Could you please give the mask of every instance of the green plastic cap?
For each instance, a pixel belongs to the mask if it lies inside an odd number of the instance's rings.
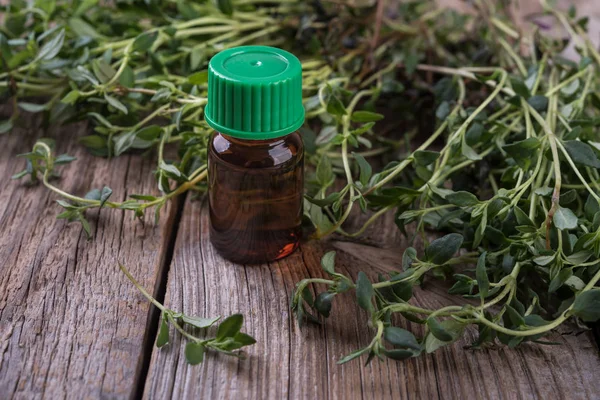
[[[208,124],[218,132],[238,138],[260,140],[280,137],[295,131],[301,127],[305,118],[304,108],[302,102],[302,70],[300,62],[294,55],[281,49],[265,46],[242,46],[221,51],[211,59],[208,68],[208,101],[205,111],[205,118]]]

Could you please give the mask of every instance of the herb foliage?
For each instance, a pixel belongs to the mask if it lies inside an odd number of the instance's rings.
[[[598,76],[600,55],[586,35],[587,18],[558,11],[543,1],[544,10],[576,45],[581,58],[577,63],[560,56],[566,41],[551,38],[540,26],[528,31],[516,26],[501,2],[478,0],[474,16],[436,8],[432,2],[407,2],[378,12],[372,2],[344,5],[338,2],[303,2],[295,0],[221,0],[217,2],[119,0],[108,6],[94,0],[73,1],[15,1],[6,6],[5,23],[0,29],[0,88],[15,106],[12,117],[0,123],[0,134],[18,124],[21,112],[44,113],[50,125],[88,118],[95,132],[80,141],[94,155],[113,158],[129,151],[155,151],[158,195],[140,194],[121,202],[111,201],[111,188],[96,188],[83,197],[62,191],[56,182],[59,165],[75,161],[73,157],[55,154],[52,141],[41,139],[24,155],[27,167],[13,178],[29,177],[60,196],[61,218],[80,222],[88,236],[91,232],[85,213],[90,207],[129,210],[138,218],[151,208],[157,216],[168,199],[190,190],[205,190],[206,148],[211,129],[201,119],[206,100],[207,60],[220,49],[247,44],[283,45],[302,57],[308,125],[303,128],[308,163],[305,213],[318,240],[334,233],[355,238],[385,213],[394,212],[398,227],[412,240],[425,243],[423,252],[408,247],[398,272],[372,283],[364,272],[355,280],[334,270],[334,253],[325,254],[321,264],[331,279],[307,279],[299,282],[291,303],[299,322],[330,316],[336,296],[352,291],[359,306],[367,312],[374,335],[370,345],[339,360],[344,363],[361,356],[404,359],[435,350],[459,339],[466,328],[475,325],[480,332],[473,348],[499,341],[511,347],[540,338],[569,319],[597,321],[600,295],[600,158]],[[200,339],[182,328],[182,324],[203,328],[217,322],[183,315],[163,307],[136,285],[163,313],[156,345],[168,344],[171,325],[190,341],[185,353],[189,363],[200,363],[207,348],[229,353],[254,341],[240,331],[242,316],[235,315],[222,322],[214,339]],[[454,278],[450,293],[475,300],[432,310],[411,305],[412,289],[429,276]],[[394,124],[388,135],[373,127],[387,125],[386,108],[416,128],[401,136]],[[351,233],[343,225],[355,208],[371,214],[363,227]],[[425,325],[428,331],[421,339],[397,326],[397,315]],[[326,284],[328,289],[314,298],[309,288],[312,283]],[[166,146],[177,146],[177,161],[164,159]],[[43,105],[27,101],[33,97],[45,97]],[[430,231],[442,234],[429,243]]]

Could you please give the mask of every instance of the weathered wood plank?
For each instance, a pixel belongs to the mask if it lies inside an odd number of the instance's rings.
[[[110,161],[90,156],[77,144],[76,137],[87,130],[86,124],[80,124],[45,133],[36,128],[38,119],[31,119],[28,127],[0,137],[0,180],[3,188],[0,194],[0,366],[0,398],[130,398],[134,393],[144,354],[144,342],[149,313],[149,304],[138,296],[136,290],[118,269],[117,262],[123,262],[146,287],[153,288],[160,274],[166,247],[173,225],[174,207],[169,207],[163,214],[160,226],[154,226],[152,213],[145,218],[145,225],[133,219],[130,213],[114,210],[90,213],[95,240],[87,241],[80,225],[54,219],[61,210],[54,200],[59,198],[40,185],[29,187],[22,182],[10,182],[10,176],[24,167],[24,161],[14,158],[17,153],[29,151],[38,135],[46,135],[57,138],[59,150],[77,156],[78,160],[62,169],[63,178],[56,184],[68,191],[82,195],[92,187],[107,185],[114,190],[112,200],[122,200],[130,193],[155,192],[156,188],[152,175],[153,161],[136,156],[123,156]]]
[[[365,270],[372,278],[379,272],[397,268],[401,261],[401,245],[392,250],[351,243],[308,243],[290,257],[270,265],[254,266],[235,265],[224,260],[211,249],[208,236],[208,214],[204,202],[186,203],[167,284],[166,303],[168,307],[196,315],[211,316],[241,312],[247,316],[244,329],[259,341],[250,350],[250,359],[239,361],[212,354],[200,366],[188,366],[184,360],[182,339],[174,333],[170,345],[153,353],[144,397],[149,399],[176,398],[332,398],[336,399],[357,398],[510,398],[565,398],[594,399],[600,394],[600,385],[594,375],[600,366],[598,350],[589,334],[577,336],[552,336],[563,346],[545,347],[528,344],[514,351],[506,348],[469,351],[463,349],[476,335],[472,332],[463,340],[434,354],[402,362],[386,361],[364,366],[358,361],[339,366],[336,361],[354,349],[367,345],[373,333],[366,326],[366,315],[348,298],[335,300],[331,318],[322,326],[306,326],[299,330],[289,310],[289,299],[295,283],[307,276],[323,276],[318,262],[325,249],[334,246],[338,251],[338,269],[356,278],[358,271]],[[416,289],[415,304],[426,307],[438,307],[456,301],[441,284],[428,283],[425,290]],[[420,325],[404,321],[400,325],[420,335],[423,331]]]

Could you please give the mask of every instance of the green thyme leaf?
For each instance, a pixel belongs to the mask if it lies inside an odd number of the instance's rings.
[[[228,15],[232,15],[233,13],[233,7],[232,0],[215,0],[218,8],[223,14]]]
[[[574,140],[564,142],[564,145],[569,155],[576,164],[596,168],[600,168],[600,161],[597,157],[593,149],[587,144],[583,142]]]
[[[182,175],[180,170],[174,165],[165,163],[165,162],[161,160],[159,164],[159,168],[164,171],[174,176],[175,177],[181,177]]]
[[[465,207],[477,205],[479,201],[476,196],[468,192],[461,191],[459,192],[451,193],[446,196],[446,200],[452,204],[462,207]]]
[[[102,58],[92,61],[92,67],[94,74],[98,79],[102,83],[107,83],[116,74],[116,70]]]
[[[36,61],[39,60],[45,61],[53,59],[59,53],[63,46],[65,37],[65,31],[63,28],[56,36],[42,46],[39,51],[35,59]]]
[[[547,110],[549,101],[547,97],[542,95],[536,95],[528,99],[528,103],[537,111],[540,112],[544,112]]]
[[[348,113],[347,112],[344,105],[340,99],[336,96],[333,94],[331,94],[328,101],[327,106],[327,112],[333,115],[340,116],[346,115]]]
[[[480,256],[477,263],[476,272],[476,277],[479,290],[480,296],[482,300],[486,298],[489,292],[489,281],[485,263],[486,261],[486,257],[487,253],[483,252]]]
[[[503,146],[503,150],[507,152],[510,157],[512,157],[519,166],[520,167],[525,170],[529,169],[532,162],[533,161],[531,155],[533,151],[541,146],[541,144],[538,139],[534,138],[530,138]]]
[[[475,144],[479,143],[484,131],[484,129],[483,125],[477,122],[474,122],[469,128],[466,132],[465,137],[466,143],[471,146],[475,145]]]
[[[221,317],[219,316],[212,318],[206,318],[191,316],[183,315],[182,318],[185,323],[201,329],[208,328],[216,323]]]
[[[202,85],[207,83],[208,79],[208,72],[209,71],[205,70],[203,71],[197,72],[193,74],[188,77],[188,82],[195,85]]]
[[[134,87],[135,83],[135,74],[133,70],[130,66],[125,66],[123,70],[123,71],[119,77],[119,82],[123,87],[130,88]]]
[[[374,308],[373,307],[372,299],[374,292],[372,285],[370,281],[366,275],[361,271],[358,275],[356,283],[356,294],[359,306],[368,312],[372,312]]]
[[[549,285],[548,290],[549,293],[553,293],[566,283],[567,280],[572,277],[573,273],[571,268],[564,268],[552,279]]]
[[[318,295],[314,303],[314,306],[317,311],[326,318],[330,316],[332,305],[332,300],[336,293],[324,292]]]
[[[450,106],[448,102],[444,100],[438,107],[435,114],[437,118],[444,121],[449,114],[450,112]]]
[[[591,289],[591,290],[578,294],[575,299],[572,309],[572,313],[586,322],[594,322],[600,319],[600,289]]]
[[[402,258],[402,267],[404,271],[408,270],[411,266],[413,262],[417,259],[417,254],[416,250],[412,247],[408,247],[404,252]]]
[[[235,341],[237,347],[235,348],[240,348],[246,346],[252,345],[256,343],[256,340],[251,336],[247,334],[242,332],[238,332],[234,337],[234,341]]]
[[[137,138],[146,141],[151,141],[155,140],[159,137],[163,130],[160,126],[154,125],[150,125],[136,132],[135,135]]]
[[[112,106],[123,113],[126,114],[128,113],[128,109],[125,105],[115,98],[106,94],[105,93],[104,97],[107,102]]]
[[[452,343],[458,339],[463,333],[465,325],[455,320],[449,319],[437,324],[440,329],[435,331],[443,338],[451,338],[448,340],[444,340],[439,338],[431,332],[427,336],[425,340],[425,349],[427,353],[431,353],[442,347]],[[429,320],[434,320],[430,318],[426,321],[431,330],[431,327]]]
[[[592,220],[593,220],[595,214],[599,211],[600,211],[600,205],[598,201],[598,200],[591,195],[589,195],[585,203],[584,208],[585,215],[587,219]]]
[[[366,186],[372,174],[372,169],[370,165],[363,156],[357,153],[352,153],[359,166],[360,170],[360,181],[363,186]]]
[[[150,32],[143,33],[135,38],[132,47],[133,51],[144,52],[150,49],[156,40],[158,36],[158,31]]]
[[[157,336],[156,345],[159,348],[164,346],[169,343],[169,328],[164,311],[161,317],[161,320],[159,330],[159,332]]]
[[[116,157],[122,154],[130,148],[133,144],[136,136],[134,131],[129,131],[121,134],[113,138],[114,142],[114,150]],[[88,139],[89,144],[90,139]]]
[[[243,322],[243,315],[239,314],[235,314],[225,319],[222,323],[219,324],[216,337],[218,341],[226,338],[235,336],[240,330],[242,326]]]
[[[559,206],[554,215],[553,220],[556,227],[561,230],[566,230],[573,229],[577,227],[577,218],[575,214],[570,209]]]
[[[358,128],[350,131],[352,135],[358,136],[363,134],[369,131],[373,128],[374,124],[374,122],[370,122],[362,125]]]
[[[452,233],[435,240],[426,248],[425,252],[427,260],[437,265],[442,265],[452,258],[452,257],[460,248],[464,239],[462,235],[456,233]]]
[[[80,96],[80,92],[77,90],[71,90],[68,94],[64,96],[61,100],[62,104],[63,103],[72,105],[76,103]]]
[[[505,307],[506,313],[511,322],[512,322],[513,326],[518,327],[526,324],[523,316],[514,308],[506,303]]]
[[[185,349],[185,355],[186,359],[189,364],[194,365],[200,364],[204,360],[205,346],[200,343],[192,342],[187,342]]]
[[[78,158],[69,155],[67,154],[63,154],[58,156],[57,156],[54,161],[55,165],[62,165],[67,164],[71,162],[76,160]]]
[[[331,275],[335,274],[335,258],[336,252],[334,251],[330,251],[326,253],[325,253],[321,259],[321,265],[324,271]]]
[[[531,95],[530,91],[529,90],[525,84],[523,80],[520,79],[515,77],[511,77],[510,80],[511,85],[516,94],[526,99],[528,99]]]
[[[354,111],[351,116],[351,120],[355,122],[375,122],[380,120],[384,118],[385,117],[381,114],[367,111]]]
[[[423,166],[427,166],[433,164],[440,157],[440,153],[439,152],[424,150],[419,150],[421,151],[416,151],[413,155],[417,163]]]
[[[384,338],[393,345],[399,347],[408,348],[419,351],[421,350],[421,345],[417,341],[414,335],[410,332],[404,329],[396,327],[387,327],[384,331]]]
[[[316,172],[317,181],[321,186],[326,187],[330,185],[334,181],[334,177],[330,160],[327,156],[323,156],[317,165]]]
[[[71,18],[69,21],[69,25],[76,35],[80,37],[100,38],[101,36],[91,25],[79,18]]]
[[[415,356],[414,352],[409,350],[395,349],[391,350],[385,349],[384,348],[383,353],[386,357],[396,360],[404,360]]]
[[[326,198],[322,199],[316,199],[309,196],[305,196],[305,200],[306,199],[311,203],[321,207],[329,206],[341,198],[340,193],[334,192],[336,193],[330,193]]]
[[[439,323],[435,318],[427,318],[427,325],[432,335],[439,340],[444,342],[448,342],[453,340],[452,334],[445,329],[444,325]]]
[[[13,124],[11,120],[7,120],[3,121],[0,121],[0,134],[3,134],[8,132],[13,128]]]
[[[339,364],[343,364],[348,362],[354,359],[359,357],[367,352],[371,349],[368,347],[353,352],[345,356],[336,363]]]
[[[18,104],[20,108],[28,112],[35,113],[41,112],[46,110],[48,105],[44,104],[37,104],[25,102],[21,102]]]

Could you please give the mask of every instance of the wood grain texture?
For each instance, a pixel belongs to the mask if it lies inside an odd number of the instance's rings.
[[[325,277],[320,266],[320,255],[331,249],[338,250],[337,269],[355,278],[361,269],[371,276],[398,268],[405,243],[395,227],[391,213],[367,230],[364,243],[335,241],[306,243],[292,256],[269,265],[255,266],[234,265],[215,254],[209,242],[207,205],[201,201],[187,201],[177,234],[173,263],[165,267],[168,243],[178,225],[174,205],[167,210],[157,228],[149,214],[144,225],[131,219],[131,215],[110,209],[90,215],[96,239],[88,243],[79,225],[54,219],[60,208],[53,201],[57,198],[42,187],[7,181],[9,176],[23,168],[14,155],[29,150],[38,135],[60,136],[59,151],[75,155],[80,159],[63,169],[63,179],[55,183],[70,192],[83,194],[92,187],[107,185],[114,189],[113,200],[123,200],[127,194],[156,191],[151,174],[154,162],[137,156],[124,156],[110,161],[91,157],[72,140],[86,130],[85,124],[47,133],[39,130],[34,119],[26,126],[0,138],[0,178],[4,183],[0,199],[0,398],[134,398],[142,387],[146,398],[214,398],[393,399],[416,398],[591,399],[600,398],[600,382],[594,377],[600,366],[599,352],[590,333],[553,335],[562,346],[525,345],[515,350],[503,348],[467,352],[462,348],[476,336],[470,331],[464,340],[437,353],[403,362],[374,362],[366,367],[359,360],[340,366],[335,363],[348,352],[367,345],[374,333],[366,326],[366,315],[351,299],[351,293],[335,300],[331,318],[322,326],[310,325],[299,328],[289,310],[289,299],[296,282],[306,277]],[[173,333],[167,348],[150,350],[144,346],[151,341],[148,303],[116,268],[117,261],[122,261],[149,291],[161,285],[162,268],[169,268],[165,305],[189,314],[211,316],[242,312],[247,318],[244,329],[259,341],[249,349],[249,359],[240,361],[209,352],[203,365],[190,366],[184,361],[181,337]],[[414,304],[425,307],[439,307],[456,301],[438,281],[427,280],[423,290],[416,289]],[[424,331],[420,325],[399,320],[399,325],[420,335]],[[140,372],[145,358],[152,356],[148,377]],[[354,228],[364,216],[356,215],[347,227]]]
[[[137,296],[136,290],[118,269],[117,261],[124,263],[151,292],[159,275],[165,252],[165,244],[171,232],[173,211],[165,210],[160,227],[154,226],[152,213],[145,218],[145,224],[132,219],[132,214],[116,210],[88,213],[95,239],[87,241],[80,224],[54,219],[61,209],[55,202],[58,197],[40,185],[29,186],[23,181],[10,181],[10,176],[24,168],[24,161],[15,157],[19,153],[29,151],[38,136],[45,135],[57,138],[59,150],[78,157],[77,161],[61,169],[63,178],[55,183],[69,192],[82,195],[92,188],[107,185],[114,190],[112,200],[121,200],[131,193],[156,192],[152,171],[154,161],[135,156],[123,156],[110,161],[90,156],[77,143],[76,137],[88,130],[85,124],[63,127],[60,131],[46,132],[36,126],[39,119],[23,118],[30,125],[0,137],[0,180],[2,187],[0,194],[0,346],[0,398],[33,399],[129,398],[134,393],[144,351],[143,345],[149,311],[149,304]]]
[[[289,300],[295,283],[303,278],[323,276],[319,262],[321,255],[331,247],[338,249],[337,268],[355,278],[361,269],[373,279],[377,273],[397,268],[401,264],[402,242],[392,250],[346,242],[308,243],[288,258],[268,265],[254,266],[235,265],[215,254],[209,242],[206,203],[186,203],[167,284],[166,306],[194,315],[211,316],[241,312],[247,317],[243,328],[259,341],[249,349],[250,359],[240,361],[210,353],[202,365],[188,366],[183,355],[183,343],[179,335],[172,334],[172,344],[153,353],[144,396],[149,399],[226,398],[250,399],[261,398],[351,399],[358,398],[408,399],[455,398],[551,399],[555,398],[594,399],[600,397],[600,384],[595,376],[600,366],[598,350],[590,334],[553,336],[562,346],[525,345],[515,350],[504,348],[467,351],[462,348],[475,338],[474,332],[469,332],[463,340],[439,352],[403,362],[388,361],[374,362],[365,367],[360,360],[340,366],[335,362],[353,350],[367,345],[374,333],[366,326],[366,314],[348,297],[335,300],[331,318],[322,326],[309,325],[299,329],[289,309]],[[440,307],[456,301],[441,284],[429,280],[424,290],[416,289],[414,304],[425,307]],[[419,335],[424,331],[420,325],[404,321],[399,324]],[[380,226],[391,226],[388,220]]]

